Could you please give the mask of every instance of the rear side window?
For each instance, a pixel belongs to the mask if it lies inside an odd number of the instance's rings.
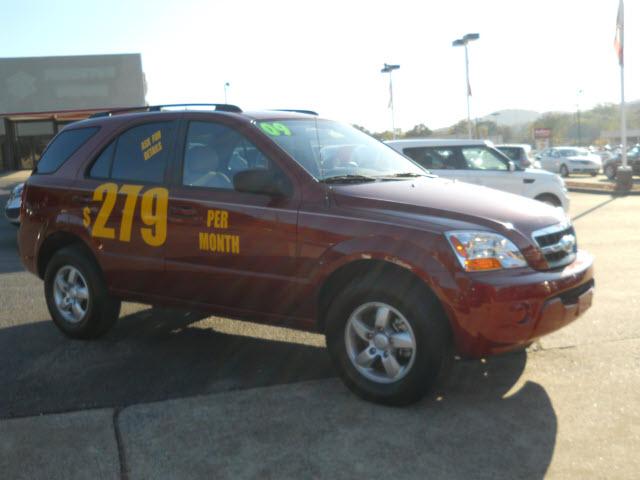
[[[93,178],[101,178],[146,183],[163,183],[176,131],[176,122],[171,122],[157,122],[140,125],[132,128],[123,133],[103,150],[90,168],[89,176]]]
[[[168,163],[170,147],[172,143],[174,128],[174,122],[161,122],[142,125],[131,129],[121,135],[118,140],[110,176],[113,179],[142,182],[159,183],[163,182],[166,168]]]
[[[63,131],[54,138],[43,154],[36,167],[36,173],[45,174],[52,173],[59,169],[61,165],[65,162],[83,145],[98,131],[98,127],[92,127],[90,128],[82,128]]]
[[[429,170],[450,169],[460,169],[456,157],[456,153],[453,149],[432,147],[414,147],[412,148],[405,148],[403,151],[404,154],[411,158],[423,167]]]

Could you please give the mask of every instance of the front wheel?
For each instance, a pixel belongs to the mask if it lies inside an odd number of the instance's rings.
[[[435,299],[416,288],[402,288],[402,281],[384,281],[384,288],[379,285],[383,282],[360,281],[344,289],[329,310],[326,321],[327,346],[333,361],[346,385],[364,399],[387,405],[406,405],[419,400],[436,382],[451,353],[451,343],[448,324]]]
[[[569,176],[570,173],[568,167],[564,164],[562,164],[559,171],[561,176],[565,178]]]
[[[55,324],[68,337],[86,339],[99,337],[108,331],[116,321],[119,315],[120,307],[120,301],[109,296],[106,286],[99,268],[93,259],[81,248],[76,245],[59,250],[50,260],[45,271],[44,281],[45,295],[48,309]]]

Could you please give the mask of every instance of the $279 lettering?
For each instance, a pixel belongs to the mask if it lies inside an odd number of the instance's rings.
[[[106,226],[117,200],[118,194],[125,194],[125,199],[120,226],[117,239],[128,243],[131,239],[133,219],[139,195],[143,188],[139,185],[129,185],[125,184],[119,187],[114,183],[105,183],[100,185],[94,190],[92,200],[102,203],[93,223],[91,234],[94,237],[109,239],[116,239],[116,228]],[[142,195],[140,205],[140,217],[145,227],[140,227],[140,234],[144,242],[151,246],[157,247],[162,245],[166,242],[167,225],[168,189],[156,187],[145,191]],[[83,212],[83,225],[88,228],[92,223],[90,207],[84,207]]]

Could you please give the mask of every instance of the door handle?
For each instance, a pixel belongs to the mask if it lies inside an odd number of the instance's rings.
[[[196,215],[196,209],[192,207],[188,206],[174,206],[170,207],[170,213],[175,216],[186,217],[192,217]]]
[[[77,195],[72,195],[71,199],[73,203],[78,204],[87,204],[91,203],[92,199],[92,195],[88,194],[75,194]]]

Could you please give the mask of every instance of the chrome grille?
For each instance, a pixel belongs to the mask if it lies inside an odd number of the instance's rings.
[[[535,231],[532,235],[533,239],[543,254],[550,268],[556,268],[567,265],[575,259],[577,251],[577,241],[574,228],[570,223],[563,223]]]

